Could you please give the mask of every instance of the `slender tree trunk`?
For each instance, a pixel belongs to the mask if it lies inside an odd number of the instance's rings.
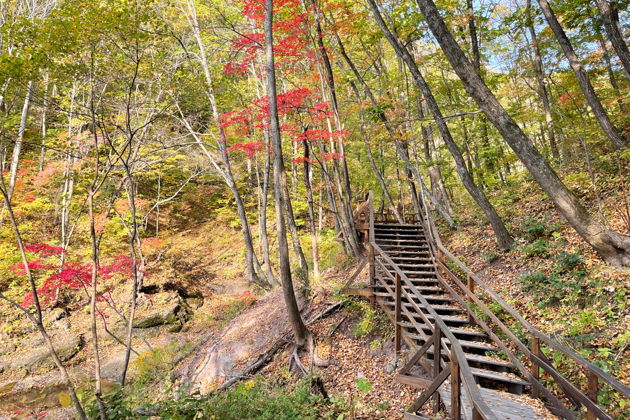
[[[425,100],[446,145],[454,159],[459,177],[469,193],[483,211],[494,231],[498,247],[503,250],[511,248],[513,240],[498,214],[481,189],[475,184],[473,179],[466,167],[464,159],[450,132],[433,95],[428,85],[421,74],[413,58],[407,49],[399,43],[389,30],[382,18],[374,0],[368,0],[378,25],[398,55],[404,60]]]
[[[401,150],[394,130],[389,121],[384,113],[379,113],[379,119],[382,121],[394,143],[398,154],[412,172],[419,186],[438,212],[446,222],[450,228],[455,229],[455,223],[450,214],[444,208],[438,200],[427,190],[417,169],[407,158],[406,162],[404,156],[401,156]],[[378,107],[378,103],[370,88],[348,55],[338,34],[335,34],[341,55],[342,55],[358,81],[362,85],[367,96],[374,107]]]
[[[46,154],[46,147],[47,125],[48,97],[48,74],[46,72],[44,82],[44,92],[42,108],[41,123],[41,147],[38,165],[38,172],[42,172]]]
[[[611,86],[617,98],[617,103],[621,112],[625,112],[625,108],[622,97],[613,68],[612,67],[611,58],[609,53],[605,42],[598,28],[595,29],[596,38],[602,51],[602,55],[605,63],[606,69]]]
[[[384,196],[396,218],[401,224],[405,222],[404,221],[398,211],[389,191],[381,174],[374,160],[370,145],[369,140],[365,131],[364,120],[364,113],[362,107],[359,112],[360,112],[361,124],[361,133],[366,149],[366,153],[372,169],[375,176],[380,186]],[[358,96],[358,91],[356,93]]]
[[[630,86],[630,51],[624,39],[619,23],[619,18],[617,4],[616,0],[612,0],[609,2],[606,0],[594,0],[601,14],[604,25],[608,38],[611,42],[613,48],[620,59],[626,79]]]
[[[23,139],[26,128],[27,119],[32,95],[33,82],[29,81],[27,85],[25,97],[23,105],[18,133],[13,150],[10,168],[10,174],[8,190],[8,194],[9,198],[12,198],[17,178],[18,168]]]
[[[274,180],[276,187],[274,191],[276,206],[276,224],[280,262],[280,273],[284,298],[289,320],[294,334],[295,341],[297,346],[302,346],[306,343],[309,333],[302,319],[293,287],[285,223],[284,219],[286,204],[282,186],[284,166],[277,106],[277,98],[273,43],[273,0],[265,0],[265,17],[264,24],[267,80],[269,104],[270,131],[274,154]]]
[[[94,363],[95,394],[99,410],[99,416],[101,420],[106,420],[106,411],[102,398],[102,387],[100,359],[98,339],[96,314],[97,310],[96,304],[97,298],[97,287],[99,264],[99,254],[97,237],[95,225],[94,208],[95,183],[93,183],[88,195],[88,210],[90,221],[90,231],[92,258],[91,289],[90,304],[90,311],[91,329]],[[98,154],[98,147],[96,152]]]
[[[30,269],[20,230],[12,208],[7,186],[6,187],[3,175],[3,165],[0,165],[0,192],[3,196],[4,202],[15,236],[24,269],[29,282],[35,308],[35,315],[0,292],[0,298],[6,301],[25,314],[29,320],[33,323],[39,332],[47,346],[54,363],[59,371],[63,382],[67,389],[79,418],[83,420],[88,419],[78,398],[73,384],[67,371],[60,358],[44,325],[42,310],[37,291],[37,287],[32,273]]]
[[[459,47],[440,16],[437,8],[432,0],[416,0],[433,34],[438,41],[449,62],[463,83],[468,93],[476,102],[530,172],[534,178],[554,203],[559,212],[578,233],[609,263],[615,266],[630,265],[630,237],[609,230],[590,215],[571,191],[569,191],[518,125],[505,110],[478,75]]]
[[[536,80],[538,87],[538,93],[543,106],[545,117],[547,135],[549,140],[549,144],[552,156],[556,161],[560,161],[560,155],[557,144],[555,134],[555,129],[551,109],[551,105],[544,80],[544,73],[542,65],[542,59],[534,24],[534,17],[531,5],[531,0],[527,0],[526,4],[527,12],[527,25],[531,40],[531,47],[534,54],[533,61]]]
[[[247,274],[250,282],[264,286],[267,280],[264,280],[264,274],[255,253],[251,231],[244,204],[242,198],[234,180],[230,162],[227,151],[227,141],[224,130],[219,122],[219,114],[214,92],[213,80],[211,75],[204,45],[201,36],[194,2],[188,1],[189,22],[199,49],[199,56],[206,83],[206,95],[209,101],[214,121],[219,131],[219,140],[217,144],[222,162],[224,167],[222,173],[226,182],[234,197],[244,239],[246,259]]]
[[[267,225],[267,215],[268,195],[269,183],[271,168],[271,158],[270,153],[265,153],[265,160],[263,172],[263,179],[260,215],[260,232],[263,256],[263,261],[266,267],[267,276],[271,284],[275,285],[279,284],[274,275],[270,255],[270,249]],[[265,140],[268,152],[271,148],[270,139],[267,131],[265,129]]]
[[[343,128],[340,117],[335,84],[334,75],[327,51],[323,41],[323,35],[320,22],[319,11],[317,6],[315,0],[311,0],[312,11],[314,18],[316,33],[316,39],[324,70],[324,78],[328,87],[336,126],[339,133],[336,137],[337,139],[336,145],[341,156],[339,162],[343,182],[341,183],[339,192],[342,198],[340,205],[345,214],[345,223],[347,227],[348,242],[357,258],[362,253],[352,215],[353,211],[352,202],[351,184],[346,160],[345,149],[341,132]]]
[[[294,251],[298,259],[301,271],[299,278],[305,290],[307,290],[309,285],[309,278],[308,280],[309,272],[308,265],[300,243],[298,230],[291,202],[290,195],[286,179],[286,172],[283,172],[285,178],[281,184],[285,189],[283,192],[285,198],[286,212],[286,219],[290,234]],[[276,189],[279,184],[276,183]]]
[[[434,164],[435,146],[434,144],[432,130],[429,129],[423,124],[421,128],[422,137],[423,137],[425,161],[427,162],[429,176],[431,183],[431,191],[433,195],[444,207],[449,214],[453,214],[453,209],[444,185],[442,174],[438,165]],[[421,119],[424,119],[424,112],[422,104],[418,102],[418,114]]]
[[[587,73],[580,62],[572,46],[568,37],[561,26],[555,14],[546,0],[537,0],[545,17],[573,70],[583,93],[594,114],[597,121],[606,135],[618,149],[628,147],[627,140],[622,137],[618,130],[610,120],[606,111],[602,105],[591,83]]]
[[[129,305],[130,311],[127,324],[127,332],[125,344],[126,346],[125,354],[120,381],[121,386],[125,386],[131,354],[133,333],[133,325],[135,318],[135,314],[137,307],[137,298],[138,292],[142,285],[144,272],[144,259],[138,251],[139,235],[137,219],[135,196],[135,187],[129,166],[129,162],[125,162],[127,194],[131,218],[131,233],[129,239],[129,243],[132,266],[132,276],[133,280],[130,301]]]
[[[318,247],[318,232],[316,229],[315,222],[314,201],[310,175],[310,160],[309,145],[307,141],[303,140],[304,157],[303,168],[304,173],[303,177],[307,195],[309,226],[311,238],[311,248],[313,263],[313,275],[317,280],[320,276],[319,258]]]

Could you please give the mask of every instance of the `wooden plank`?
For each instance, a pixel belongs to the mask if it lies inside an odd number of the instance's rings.
[[[427,389],[431,385],[432,381],[430,380],[415,376],[408,375],[404,374],[397,374],[394,378],[396,382],[403,384],[412,386],[421,389]]]
[[[369,288],[350,288],[343,290],[341,294],[346,296],[350,296],[367,297],[372,298],[374,295],[374,291]]]

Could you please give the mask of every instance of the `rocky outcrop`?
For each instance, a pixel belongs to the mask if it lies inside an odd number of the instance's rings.
[[[54,363],[48,348],[45,344],[41,344],[33,348],[26,348],[11,355],[11,359],[9,362],[10,369],[23,369],[30,371],[42,366],[53,367]],[[67,361],[74,357],[82,347],[84,342],[81,334],[65,333],[60,333],[52,339],[53,345],[58,355],[62,361]]]
[[[134,328],[150,328],[162,325],[173,325],[169,331],[174,332],[179,331],[190,318],[192,311],[186,302],[175,292],[164,292],[152,296],[148,303],[152,309],[155,306],[156,310],[143,310],[144,314],[139,315],[134,324]]]

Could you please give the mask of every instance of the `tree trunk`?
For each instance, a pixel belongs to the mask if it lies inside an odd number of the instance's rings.
[[[545,17],[573,70],[583,93],[594,114],[597,121],[606,135],[618,149],[627,148],[627,140],[623,138],[617,129],[610,120],[606,111],[603,107],[591,83],[587,73],[580,62],[567,36],[556,17],[547,0],[537,0]]]
[[[614,71],[612,67],[611,58],[609,53],[605,42],[602,35],[599,31],[599,28],[595,28],[595,32],[596,38],[602,51],[603,58],[605,63],[606,69],[611,86],[617,98],[617,103],[621,112],[625,112],[625,107],[623,101],[622,96]]]
[[[483,211],[494,231],[499,249],[504,250],[511,248],[513,240],[496,211],[483,192],[475,183],[466,167],[464,159],[450,132],[433,95],[428,85],[421,74],[413,58],[407,49],[398,42],[389,30],[382,18],[374,0],[368,0],[376,20],[384,34],[398,55],[404,60],[425,100],[446,145],[454,159],[459,177],[469,193]]]
[[[552,156],[556,161],[560,161],[560,155],[555,136],[555,129],[551,111],[551,106],[544,79],[544,73],[542,65],[542,59],[534,25],[534,18],[531,6],[531,0],[527,0],[526,5],[528,15],[527,18],[527,25],[531,40],[531,45],[534,55],[534,70],[537,83],[539,96],[542,103],[545,115],[546,129]]]
[[[433,195],[444,207],[449,214],[453,214],[453,209],[444,185],[442,174],[438,165],[434,164],[435,146],[433,140],[432,130],[428,129],[425,125],[422,125],[421,130],[424,143],[423,148],[424,150],[425,160],[428,166],[429,177],[431,182],[431,191]],[[420,118],[424,120],[424,112],[422,104],[418,102],[418,113]]]
[[[206,95],[209,101],[214,121],[219,131],[219,139],[217,145],[224,168],[220,172],[231,191],[234,197],[244,239],[248,280],[252,283],[258,284],[264,287],[268,286],[268,281],[264,280],[265,276],[255,253],[251,231],[244,204],[232,173],[231,166],[227,151],[227,140],[223,129],[219,121],[219,113],[216,103],[213,82],[204,45],[200,33],[194,2],[189,1],[188,4],[190,23],[191,28],[199,49],[199,56],[206,83]]]
[[[274,276],[270,256],[270,248],[267,229],[267,215],[268,195],[269,183],[271,168],[271,158],[270,153],[265,153],[265,161],[263,173],[263,182],[261,194],[260,225],[260,232],[263,256],[263,260],[268,279],[274,286],[279,284]],[[268,133],[265,129],[265,141],[269,151],[271,146]]]
[[[38,172],[42,172],[46,154],[46,147],[45,147],[47,132],[47,122],[48,100],[48,72],[45,76],[44,88],[44,92],[42,108],[41,123],[41,147],[38,165]]]
[[[22,144],[26,128],[26,124],[32,95],[33,82],[29,81],[27,85],[25,97],[23,105],[18,133],[13,150],[10,168],[10,174],[8,190],[7,191],[9,198],[13,198],[12,197],[17,179],[18,168]]]
[[[619,18],[616,0],[611,0],[610,3],[606,0],[594,0],[601,14],[604,25],[608,38],[611,42],[613,48],[620,59],[628,83],[630,86],[630,51],[624,39],[619,23]]]
[[[337,137],[336,145],[341,156],[339,162],[343,182],[340,185],[340,207],[344,214],[345,223],[347,227],[348,242],[357,258],[361,255],[361,248],[352,215],[353,212],[351,186],[342,135],[343,126],[340,117],[333,71],[323,39],[323,35],[320,22],[319,11],[317,6],[315,0],[311,0],[312,11],[314,19],[318,49],[322,59],[323,66],[325,71],[323,75],[329,90],[331,106],[333,111],[336,127],[340,134]]]
[[[286,206],[284,194],[283,178],[284,167],[279,122],[278,118],[276,84],[273,44],[273,0],[265,0],[265,17],[264,24],[267,80],[269,105],[270,130],[274,153],[274,181],[276,186],[274,192],[276,207],[276,225],[278,240],[278,248],[280,263],[280,273],[284,298],[289,320],[293,331],[297,347],[306,344],[309,333],[302,319],[297,302],[293,286],[290,264],[288,246],[284,216]]]
[[[366,148],[366,152],[370,165],[375,176],[380,186],[384,196],[396,218],[401,224],[405,222],[404,221],[399,213],[391,195],[385,183],[385,181],[378,168],[374,160],[370,145],[369,140],[365,131],[364,120],[364,113],[362,108],[358,111],[360,112],[361,124],[360,126],[361,130],[361,134],[364,144]],[[358,96],[358,90],[356,93]]]
[[[307,141],[303,140],[304,157],[303,168],[304,173],[303,175],[304,183],[307,194],[309,225],[311,240],[311,248],[313,263],[313,275],[316,280],[320,277],[319,257],[318,248],[318,232],[316,229],[315,222],[314,201],[310,175],[310,160],[309,145]]]
[[[422,189],[429,200],[435,207],[438,212],[444,219],[451,229],[455,229],[455,223],[450,215],[433,195],[427,191],[416,167],[411,164],[408,159],[404,162],[412,172],[420,188]],[[364,90],[370,101],[374,107],[378,107],[378,103],[369,86],[365,81],[351,59],[348,55],[339,36],[335,33],[336,38],[342,55],[355,76],[355,77],[364,88]],[[400,155],[401,152],[395,132],[384,113],[379,113],[379,118],[385,126],[396,147],[397,152],[404,161],[404,157]]]
[[[610,264],[615,266],[630,265],[630,237],[609,230],[598,222],[586,210],[571,191],[569,191],[518,125],[505,110],[478,75],[459,47],[440,16],[438,10],[432,0],[416,0],[433,34],[438,41],[449,62],[463,83],[468,93],[476,102],[530,172],[534,178],[554,203],[559,212],[578,233]]]

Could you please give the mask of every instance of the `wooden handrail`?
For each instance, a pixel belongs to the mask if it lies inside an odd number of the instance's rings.
[[[622,384],[614,378],[602,371],[600,368],[589,362],[569,349],[543,333],[525,319],[471,270],[449,251],[444,246],[440,244],[438,249],[468,275],[489,295],[508,313],[523,325],[532,335],[552,348],[568,356],[580,364],[607,384],[622,394],[625,398],[630,398],[630,389]]]
[[[420,294],[414,294],[414,297],[418,299],[433,318],[434,332],[436,327],[450,340],[451,348],[451,352],[455,353],[456,357],[459,362],[459,370],[465,387],[469,395],[471,401],[474,407],[485,420],[497,419],[483,399],[480,392],[479,387],[475,380],[462,348],[458,341],[441,318],[424,297]],[[415,286],[406,275],[380,247],[375,241],[370,243],[377,254],[387,262],[390,267],[394,269],[397,275],[413,291]],[[413,299],[408,299],[419,315],[424,313]],[[431,322],[426,324],[430,326]]]
[[[625,398],[630,398],[630,389],[603,371],[574,352],[543,333],[525,319],[500,296],[443,245],[428,208],[424,194],[421,194],[421,200],[425,215],[421,222],[428,236],[431,253],[442,266],[446,268],[441,257],[446,257],[465,273],[468,281],[466,287],[458,280],[460,289],[474,301],[503,331],[518,348],[529,357],[532,363],[546,371],[561,387],[565,393],[572,401],[582,403],[587,409],[591,418],[594,414],[599,419],[610,419],[610,416],[597,406],[596,395],[598,387],[598,379],[618,392]],[[540,351],[540,347],[542,343],[574,360],[585,369],[589,382],[588,396],[556,371]],[[532,352],[484,305],[479,305],[480,301],[477,296],[479,289],[473,287],[478,284],[482,291],[490,296],[506,312],[519,322],[532,336],[536,340],[537,352]],[[470,302],[461,302],[471,314]],[[527,375],[538,383],[538,379],[533,375]]]

